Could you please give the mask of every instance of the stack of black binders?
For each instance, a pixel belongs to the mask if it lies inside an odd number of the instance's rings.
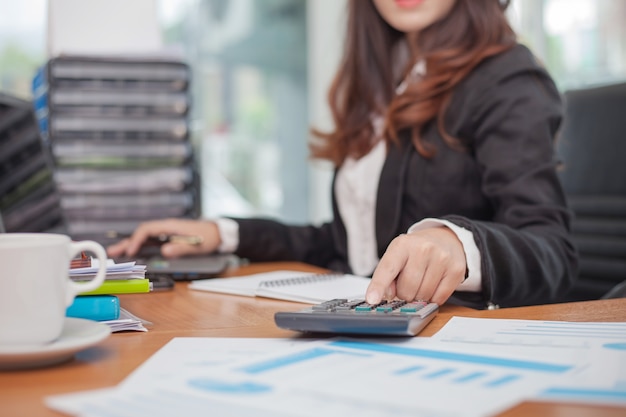
[[[91,239],[109,245],[116,235],[130,233],[142,221],[167,217],[197,217],[199,213],[199,187],[189,127],[190,93],[190,68],[184,62],[176,60],[104,57],[59,56],[48,61],[36,75],[33,84],[36,112],[44,139],[49,144],[55,165],[55,180],[60,192],[63,210],[68,222],[68,232],[74,239]]]
[[[64,232],[64,225],[59,196],[55,186],[50,156],[43,144],[38,129],[32,103],[0,92],[0,228],[7,232]]]

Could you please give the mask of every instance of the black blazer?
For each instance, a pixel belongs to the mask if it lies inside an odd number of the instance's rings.
[[[376,213],[376,231],[378,255],[382,256],[391,240],[425,217],[446,219],[471,231],[481,255],[482,293],[456,292],[449,301],[482,309],[490,303],[502,306],[528,305],[558,301],[576,275],[577,256],[569,234],[570,215],[556,171],[554,140],[562,118],[561,97],[550,77],[525,46],[518,46],[484,61],[455,89],[445,120],[447,132],[462,141],[467,148],[466,152],[455,151],[445,144],[434,123],[424,128],[424,138],[438,148],[435,157],[425,160],[411,145],[408,132],[401,132],[401,146],[390,145],[379,182]],[[333,220],[320,226],[285,225],[269,219],[235,219],[239,224],[240,242],[236,254],[254,261],[292,260],[305,262],[349,273],[346,232],[333,194]]]

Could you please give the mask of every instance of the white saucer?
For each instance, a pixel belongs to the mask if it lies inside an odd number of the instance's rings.
[[[46,345],[34,346],[0,346],[0,370],[8,370],[33,368],[52,365],[69,360],[74,354],[103,340],[111,333],[110,327],[105,324],[90,320],[66,317],[64,323],[62,334],[58,339]]]

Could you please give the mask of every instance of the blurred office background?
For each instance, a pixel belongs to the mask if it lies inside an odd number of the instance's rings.
[[[332,172],[327,164],[310,161],[306,145],[311,125],[329,129],[331,121],[325,105],[326,91],[341,53],[344,22],[345,0],[155,0],[163,43],[170,49],[177,50],[191,66],[193,74],[192,138],[202,175],[202,214],[207,217],[223,215],[268,215],[292,222],[320,222],[330,217],[329,183]],[[562,91],[578,88],[616,83],[626,80],[626,0],[514,0],[508,14],[522,41],[531,47],[552,73]],[[47,59],[46,25],[49,0],[0,0],[0,91],[26,99],[32,99],[31,83],[35,72]]]

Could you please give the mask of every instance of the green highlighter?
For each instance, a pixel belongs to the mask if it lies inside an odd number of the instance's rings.
[[[101,295],[118,294],[141,293],[147,293],[152,291],[152,284],[149,279],[145,278],[145,279],[112,280],[105,280],[103,284],[96,290],[84,293],[80,295]]]

